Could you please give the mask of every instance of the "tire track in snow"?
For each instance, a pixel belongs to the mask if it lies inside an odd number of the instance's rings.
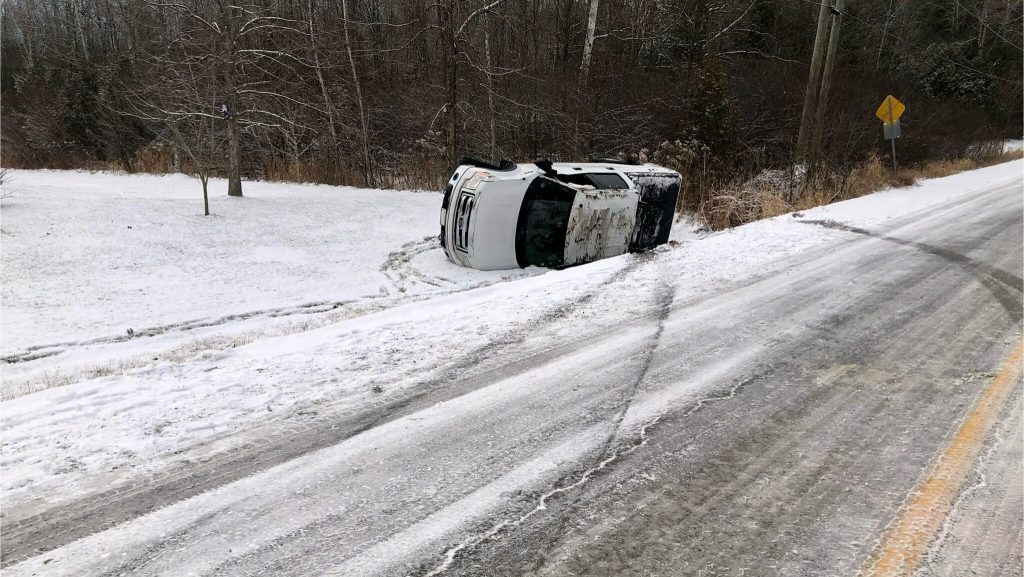
[[[320,448],[331,445],[436,403],[471,391],[493,378],[512,375],[583,346],[590,346],[595,339],[616,332],[623,324],[600,328],[585,335],[575,335],[572,342],[518,354],[515,358],[505,358],[506,348],[522,342],[538,327],[550,324],[588,303],[608,285],[621,281],[644,263],[658,259],[661,250],[630,257],[625,266],[581,297],[553,309],[546,316],[507,332],[494,341],[467,354],[458,362],[443,369],[440,375],[417,386],[416,394],[352,415],[323,415],[312,423],[308,421],[249,442],[229,452],[214,454],[211,458],[179,464],[171,475],[154,474],[154,479],[134,479],[123,485],[67,506],[5,524],[2,566],[110,527]],[[821,254],[835,252],[836,246],[807,254],[794,265],[791,258],[788,266],[809,266],[800,275],[810,275],[823,266]],[[726,288],[716,296],[745,288],[776,276],[769,269]],[[670,311],[680,310],[708,300],[708,295],[701,294],[666,306]],[[662,320],[669,310],[640,315],[626,324],[645,323],[660,316]],[[486,368],[467,378],[462,374],[496,358],[505,362]],[[702,308],[693,319],[715,315],[722,302],[707,308]],[[853,247],[859,241],[850,239],[845,245]]]
[[[320,301],[291,306],[257,310],[203,319],[196,319],[133,330],[129,333],[79,340],[72,340],[26,347],[21,352],[13,353],[0,357],[0,361],[9,364],[22,363],[58,355],[72,348],[104,344],[116,344],[143,337],[152,337],[174,332],[187,332],[199,329],[218,326],[233,322],[248,320],[260,317],[272,318],[328,312],[341,307],[367,301],[379,300],[384,297],[371,295],[362,299]]]
[[[911,241],[871,231],[832,220],[800,220],[801,223],[848,232],[913,248],[944,259],[960,266],[975,276],[978,280],[993,296],[1012,317],[1019,322],[1023,317],[1021,300],[1013,295],[1011,291],[1024,292],[1024,279],[1012,273],[951,250],[929,244]],[[1011,224],[1020,222],[1015,214],[1005,222],[994,223],[993,230],[1000,230]]]
[[[362,433],[436,404],[468,393],[497,379],[513,376],[557,359],[569,351],[592,344],[595,340],[582,336],[574,342],[506,358],[505,353],[508,348],[522,342],[540,328],[559,321],[588,303],[607,286],[620,282],[649,259],[640,256],[630,258],[625,266],[581,296],[506,331],[480,347],[471,350],[431,378],[409,388],[412,393],[386,403],[348,415],[326,412],[313,420],[282,427],[279,422],[267,426],[266,431],[240,446],[215,453],[208,458],[173,463],[173,471],[158,471],[145,478],[132,478],[101,492],[45,512],[14,520],[4,520],[4,540],[0,544],[0,567],[6,567],[27,558],[112,527],[166,506],[229,483],[316,450],[339,443]],[[497,358],[503,361],[467,376],[468,372]],[[264,429],[241,432],[250,437]],[[178,454],[198,447],[188,447],[174,452]],[[610,336],[615,331],[607,330],[601,333]],[[4,512],[10,519],[10,508]]]
[[[640,434],[634,442],[612,453],[584,472],[572,483],[557,487],[541,495],[532,509],[519,516],[503,519],[485,531],[471,535],[456,545],[446,550],[440,564],[425,572],[417,573],[426,577],[436,577],[447,572],[465,555],[489,540],[520,526],[539,513],[549,508],[548,502],[554,497],[581,487],[599,473],[610,470],[611,465],[620,458],[632,453],[649,442],[653,437],[652,433],[664,417],[664,412],[643,423]],[[709,404],[734,399],[746,387],[760,379],[766,373],[770,374],[773,369],[769,366],[750,377],[740,380],[726,391],[708,395],[695,400],[689,406],[678,413],[681,418],[686,418],[703,409]],[[683,309],[686,305],[675,305],[663,311],[659,322],[664,322],[665,317],[670,311]],[[554,536],[562,534],[560,530],[554,530],[549,533]],[[609,440],[614,440],[618,432],[616,429]],[[539,567],[532,567],[531,572],[539,571]],[[562,517],[562,523],[568,521],[568,517]]]
[[[658,320],[658,327],[652,338],[637,376],[627,395],[623,406],[612,421],[613,428],[601,451],[598,452],[599,460],[580,474],[574,481],[568,484],[561,484],[565,479],[556,482],[555,487],[540,495],[531,509],[516,517],[502,519],[485,531],[470,535],[454,546],[445,550],[441,562],[425,573],[422,577],[436,577],[445,573],[452,567],[461,555],[502,534],[520,526],[536,515],[549,509],[549,502],[560,495],[567,494],[581,487],[597,475],[610,469],[614,463],[647,445],[652,437],[651,430],[656,428],[664,414],[656,415],[641,425],[632,441],[624,443],[618,442],[621,438],[621,425],[646,377],[664,329],[664,323],[672,310],[670,293],[662,306]],[[713,394],[697,399],[681,413],[683,419],[704,408],[706,404],[733,399],[744,388],[760,377],[754,376],[739,381],[723,394]],[[553,535],[559,535],[562,531],[553,531]],[[532,571],[537,571],[541,567],[535,567]],[[565,515],[563,523],[569,519]]]
[[[447,295],[491,285],[502,280],[486,280],[463,285],[442,277],[426,273],[412,266],[412,259],[438,246],[434,236],[404,244],[399,250],[391,253],[379,269],[395,287],[400,295],[384,294],[345,299],[324,300],[280,307],[266,308],[214,317],[196,319],[141,328],[120,334],[28,346],[21,350],[0,357],[0,362],[11,364],[23,363],[59,355],[74,348],[121,343],[144,337],[153,337],[176,332],[186,333],[195,330],[220,326],[235,322],[264,318],[272,319],[301,315],[314,315],[331,312],[340,308],[369,305],[366,311],[358,314],[368,314],[437,296]],[[417,282],[425,284],[435,289],[421,294],[407,295],[407,290]]]
[[[167,348],[129,356],[111,355],[101,363],[54,371],[32,372],[25,376],[17,376],[3,380],[1,398],[7,400],[43,390],[111,374],[117,371],[143,368],[158,362],[175,364],[189,361],[202,351],[236,348],[261,338],[294,334],[311,330],[337,322],[380,312],[403,305],[481,288],[517,278],[486,279],[467,284],[463,284],[421,271],[411,264],[411,259],[436,247],[436,239],[429,237],[422,240],[406,243],[401,250],[392,253],[380,270],[397,289],[399,294],[387,293],[345,300],[313,302],[300,305],[253,311],[208,319],[200,319],[136,330],[126,334],[44,345],[34,345],[20,352],[0,357],[0,362],[17,365],[55,356],[74,350],[93,346],[114,345],[143,337],[155,337],[177,332],[183,333],[261,318],[274,319],[308,315],[309,320],[273,326],[269,328],[251,327],[205,336],[196,336],[194,341],[168,343]],[[406,294],[417,282],[433,287],[422,293]]]
[[[325,413],[282,430],[279,421],[260,429],[243,431],[248,441],[228,450],[214,453],[209,457],[175,463],[173,472],[158,471],[146,478],[134,477],[88,497],[44,512],[5,522],[5,538],[0,544],[0,567],[5,567],[20,560],[114,526],[162,507],[234,481],[315,450],[338,443],[366,431],[440,402],[468,393],[497,379],[508,378],[613,335],[623,327],[621,322],[585,333],[574,334],[572,341],[508,355],[508,349],[523,342],[541,327],[549,326],[589,303],[609,286],[623,281],[645,265],[660,260],[663,250],[629,256],[623,267],[582,295],[498,336],[490,342],[469,352],[434,376],[412,387],[413,394],[352,414]],[[625,324],[632,325],[643,324],[706,301],[708,295],[698,294],[684,300],[673,300],[666,310],[638,315]],[[741,290],[773,277],[771,271],[766,270],[757,276],[735,283],[720,294]],[[710,308],[701,310],[695,318],[711,315],[729,302],[722,301]],[[805,265],[818,262],[819,254],[806,255]],[[176,454],[201,449],[202,445],[179,449]],[[486,366],[495,359],[500,359],[497,365]]]
[[[412,260],[418,256],[436,248],[441,250],[435,235],[423,239],[406,243],[397,251],[392,251],[379,269],[389,280],[400,293],[404,293],[418,282],[438,288],[443,288],[455,285],[453,281],[434,275],[428,274],[412,265]]]
[[[622,406],[612,420],[612,428],[598,455],[599,461],[588,468],[573,482],[567,485],[558,486],[542,494],[537,500],[534,507],[517,518],[501,520],[486,531],[468,537],[459,543],[445,551],[441,563],[426,573],[423,577],[435,577],[447,571],[461,552],[472,549],[502,532],[520,526],[536,514],[546,510],[548,501],[562,494],[571,492],[586,483],[589,479],[609,466],[618,459],[635,451],[646,444],[648,440],[647,431],[658,422],[658,416],[641,426],[636,440],[623,448],[615,442],[620,439],[622,423],[637,393],[644,381],[660,342],[665,322],[671,311],[675,293],[672,286],[662,281],[657,299],[658,303],[656,317],[657,327],[648,345],[644,347],[642,360],[636,377],[626,393]]]
[[[512,529],[524,523],[536,514],[547,509],[547,501],[561,494],[570,492],[586,483],[593,476],[606,468],[619,458],[629,454],[647,444],[649,438],[647,431],[658,423],[657,417],[640,428],[637,441],[622,449],[614,451],[596,465],[585,471],[577,480],[570,484],[554,488],[543,494],[537,499],[535,507],[526,513],[515,519],[505,519],[492,526],[488,531],[469,537],[445,552],[443,561],[423,577],[434,577],[447,571],[454,562],[459,553],[465,550],[469,550],[507,530]],[[613,431],[613,438],[617,435],[617,431]]]
[[[264,434],[258,429],[241,432],[250,440],[230,450],[217,452],[206,458],[175,463],[174,472],[159,471],[144,479],[136,477],[84,499],[48,511],[5,523],[5,539],[0,544],[0,567],[5,567],[20,560],[114,526],[162,507],[239,479],[317,449],[332,445],[437,403],[468,393],[497,379],[510,377],[613,335],[623,327],[622,323],[600,327],[585,334],[574,334],[572,340],[541,349],[529,349],[508,356],[508,349],[522,343],[540,327],[549,326],[589,303],[607,287],[622,281],[646,264],[659,261],[664,250],[628,256],[625,266],[581,296],[556,307],[542,316],[500,335],[489,343],[469,352],[434,376],[413,387],[413,394],[352,414],[323,414],[281,431],[280,422],[267,426]],[[701,308],[691,320],[713,316],[723,307],[733,306],[727,300],[716,298],[776,278],[767,268],[756,276],[734,283],[718,293],[711,308]],[[647,323],[707,301],[708,295],[696,294],[684,300],[675,299],[663,310],[638,315],[625,324],[632,325]],[[812,274],[823,262],[820,256],[834,252],[834,248],[804,255],[799,263],[811,267],[800,274]],[[178,454],[203,446],[179,449]],[[500,359],[497,365],[486,366],[495,359]]]

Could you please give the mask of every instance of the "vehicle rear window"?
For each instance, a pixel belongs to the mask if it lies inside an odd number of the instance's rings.
[[[522,267],[530,266],[557,267],[562,265],[564,261],[565,243],[569,218],[575,197],[575,191],[567,186],[545,177],[538,177],[531,184],[527,190],[520,212],[516,234],[516,256],[518,264]]]

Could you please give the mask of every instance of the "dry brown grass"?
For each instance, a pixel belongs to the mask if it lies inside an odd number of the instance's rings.
[[[793,208],[782,196],[772,191],[764,189],[747,189],[731,187],[720,191],[714,196],[702,203],[699,209],[699,215],[708,226],[714,230],[728,228],[790,212]]]
[[[957,173],[1024,158],[1024,151],[1003,152],[999,144],[978,146],[963,157],[931,161],[901,168],[895,174],[886,161],[874,155],[844,173],[820,171],[805,182],[795,198],[789,198],[786,190],[778,190],[762,184],[755,186],[739,181],[718,183],[705,193],[706,199],[699,204],[698,215],[712,229],[724,229],[798,210],[802,210],[863,196],[886,188],[910,186],[920,179],[945,177]]]
[[[357,163],[340,160],[293,160],[269,158],[262,162],[262,178],[273,181],[309,182],[333,185],[380,188],[409,189],[427,189],[438,190],[443,187],[449,175],[447,163],[441,159],[425,155],[413,157],[403,162],[389,162],[385,159],[374,165],[372,174],[366,176],[363,170]]]
[[[365,186],[366,181],[362,171],[356,164],[335,159],[323,160],[300,160],[270,157],[263,160],[260,165],[262,169],[262,178],[269,181],[305,182],[335,185],[344,185]]]
[[[915,170],[915,178],[935,178],[947,176],[964,171],[971,170],[1019,159],[1024,158],[1024,149],[1011,152],[1003,153],[996,157],[978,158],[964,158],[952,159],[930,162]]]
[[[173,169],[173,151],[168,147],[147,147],[139,150],[136,155],[132,167],[134,171],[138,172],[160,174],[171,172]],[[118,167],[112,169],[127,169],[128,167],[122,166],[118,163]]]

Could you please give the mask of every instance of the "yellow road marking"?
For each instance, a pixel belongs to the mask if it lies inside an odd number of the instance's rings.
[[[990,428],[1004,406],[1021,370],[1021,362],[1024,355],[1024,338],[1015,347],[946,448],[928,477],[918,486],[898,513],[871,559],[861,568],[861,577],[879,577],[912,576],[945,519],[979,452]]]

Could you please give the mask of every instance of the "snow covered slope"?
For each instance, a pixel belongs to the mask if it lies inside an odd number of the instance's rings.
[[[228,198],[225,181],[212,181],[212,216],[203,218],[199,182],[183,175],[152,176],[62,171],[14,171],[7,187],[14,197],[3,201],[3,354],[12,354],[30,346],[122,335],[164,325],[322,303],[401,294],[413,294],[488,282],[507,275],[471,275],[445,261],[435,242],[440,194],[261,182],[247,183],[244,199]]]

